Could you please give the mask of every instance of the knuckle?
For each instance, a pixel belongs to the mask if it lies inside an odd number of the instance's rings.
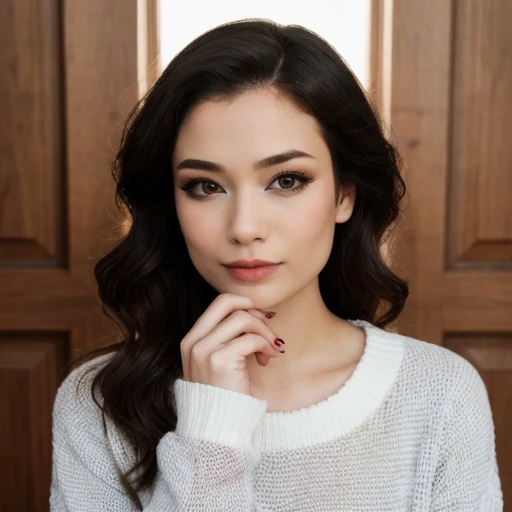
[[[190,354],[193,359],[197,360],[201,358],[202,352],[201,348],[199,344],[194,344],[190,350]]]
[[[215,300],[220,303],[228,305],[234,300],[235,296],[234,294],[228,293],[222,293],[217,296]]]
[[[188,345],[186,343],[182,342],[180,344],[180,353],[182,356],[188,353],[189,352]]]
[[[216,302],[223,302],[229,299],[230,294],[226,293],[221,293],[213,300]]]
[[[237,310],[231,315],[233,319],[243,321],[241,320],[246,320],[249,315],[250,317],[250,314],[243,310]]]

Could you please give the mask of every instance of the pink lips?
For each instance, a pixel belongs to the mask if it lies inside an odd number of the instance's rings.
[[[226,265],[226,270],[234,277],[239,280],[243,281],[250,282],[258,281],[267,277],[277,270],[279,264],[270,264],[272,265],[259,266],[251,268],[239,267],[227,267]]]

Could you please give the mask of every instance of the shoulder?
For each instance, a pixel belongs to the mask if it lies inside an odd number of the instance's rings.
[[[448,400],[463,400],[467,398],[479,398],[485,401],[488,397],[485,385],[478,371],[467,359],[447,348],[427,341],[392,332],[381,330],[388,339],[403,344],[404,350],[402,365],[402,374],[416,380],[429,387],[430,392],[444,397]]]
[[[92,395],[93,380],[98,373],[111,359],[115,353],[109,353],[93,359],[72,370],[62,382],[57,392],[53,407],[52,426],[53,464],[54,472],[59,472],[59,478],[65,478],[68,486],[82,485],[82,481],[76,481],[76,475],[87,475],[95,480],[100,486],[105,483],[123,493],[124,489],[119,480],[119,470],[126,471],[131,468],[131,459],[126,460],[131,454],[122,443],[108,415],[103,413],[103,400],[98,390],[95,394],[96,402]],[[69,479],[74,479],[72,485]]]
[[[82,420],[98,415],[101,411],[94,401],[92,395],[92,385],[94,378],[100,370],[109,362],[114,353],[110,353],[98,357],[91,360],[72,370],[65,378],[60,385],[57,391],[53,407],[53,415],[54,425],[68,423],[78,420]],[[99,402],[101,403],[101,399],[95,395]]]
[[[477,398],[485,401],[487,397],[484,383],[478,371],[467,359],[447,348],[433,343],[381,328],[367,322],[356,321],[356,325],[363,325],[371,330],[368,331],[377,342],[373,344],[379,347],[379,354],[399,354],[401,361],[397,379],[411,391],[416,390],[424,396],[428,394],[438,405],[454,399],[474,398],[476,393]]]
[[[93,382],[98,373],[112,360],[116,353],[112,352],[95,358],[72,370],[62,382],[57,392],[53,407],[52,422],[53,441],[56,451],[61,450],[65,446],[72,446],[73,453],[90,462],[93,466],[102,461],[106,464],[112,464],[126,472],[130,470],[137,457],[128,439],[108,415],[103,413],[104,400],[99,389],[92,389]]]

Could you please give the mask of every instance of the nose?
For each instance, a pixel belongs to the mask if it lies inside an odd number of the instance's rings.
[[[261,198],[258,198],[258,193],[247,190],[246,191],[237,193],[228,208],[228,235],[230,240],[236,243],[246,245],[255,240],[262,240],[266,239],[268,230],[268,224],[266,220],[266,209]]]

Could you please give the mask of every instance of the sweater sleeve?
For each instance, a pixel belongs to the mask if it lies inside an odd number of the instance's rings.
[[[495,446],[495,433],[492,413],[487,391],[484,383],[477,370],[467,361],[460,356],[462,366],[453,383],[452,398],[447,405],[447,409],[441,441],[440,456],[434,478],[432,512],[468,512],[472,511],[503,512],[503,498],[498,470]]]
[[[261,455],[257,436],[267,408],[267,402],[247,395],[201,383],[195,383],[177,379],[174,386],[176,401],[177,422],[176,430],[163,436],[157,448],[160,473],[156,485],[167,505],[173,504],[168,510],[179,511],[254,511],[253,484],[253,471],[260,459]],[[157,507],[148,510],[163,510],[164,501],[159,501]]]
[[[248,511],[253,510],[252,471],[260,457],[256,434],[267,407],[267,403],[250,396],[207,385],[178,380],[175,384],[178,421],[176,430],[164,434],[157,447],[158,473],[150,492],[140,496],[144,511],[152,512],[169,511],[223,511],[227,510]],[[109,442],[104,433],[101,412],[93,402],[80,405],[76,398],[76,374],[71,373],[59,389],[54,403],[52,436],[53,452],[50,512],[96,511],[127,512],[139,510],[129,497],[120,481],[118,465]]]

